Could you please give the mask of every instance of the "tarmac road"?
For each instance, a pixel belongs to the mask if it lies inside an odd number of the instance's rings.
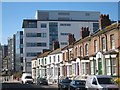
[[[2,83],[1,86],[2,84],[1,90],[28,90],[26,89],[31,90],[58,90],[57,86],[55,85],[49,85],[47,86],[43,85],[29,84],[13,83]]]

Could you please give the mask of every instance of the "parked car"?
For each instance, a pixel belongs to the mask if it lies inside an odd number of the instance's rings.
[[[87,90],[85,87],[85,85],[86,81],[84,80],[72,80],[70,84],[70,90]]]
[[[32,84],[33,82],[32,74],[30,73],[23,73],[21,79],[22,84]]]
[[[48,85],[48,80],[45,78],[38,77],[37,79],[37,83],[35,84],[40,85]]]
[[[65,79],[60,80],[58,86],[58,90],[68,90],[70,85],[71,80],[69,78],[65,78]]]
[[[86,80],[86,85],[84,86],[88,89],[87,90],[93,89],[91,90],[102,90],[104,89],[107,90],[105,89],[110,90],[119,90],[119,88],[117,84],[113,81],[111,76],[95,75],[90,75],[92,76],[88,76]]]

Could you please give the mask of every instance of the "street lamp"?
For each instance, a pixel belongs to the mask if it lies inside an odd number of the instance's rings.
[[[5,75],[6,73],[5,81],[8,81],[8,69],[5,69]]]
[[[25,57],[24,60],[24,72],[27,72],[27,62]]]

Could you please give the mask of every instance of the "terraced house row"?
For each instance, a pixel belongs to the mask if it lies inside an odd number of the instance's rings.
[[[120,76],[120,23],[118,22],[111,24],[111,20],[109,19],[109,15],[101,15],[99,21],[99,28],[95,33],[90,35],[89,28],[90,27],[82,27],[81,29],[80,36],[83,37],[76,41],[73,34],[69,34],[68,37],[68,45],[62,48],[59,48],[59,42],[57,42],[57,41],[53,43],[53,50],[51,51],[43,51],[45,52],[32,59],[32,74],[34,79],[36,79],[38,76],[43,77],[47,77],[48,81],[51,82],[57,82],[59,76],[59,79],[66,76],[71,78],[71,79],[75,78],[79,78],[84,79],[89,75],[110,75],[114,77],[116,77]]]

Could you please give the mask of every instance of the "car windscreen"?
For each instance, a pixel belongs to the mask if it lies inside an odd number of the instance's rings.
[[[68,79],[65,79],[61,80],[61,83],[70,83],[70,80]]]
[[[75,84],[78,85],[85,85],[85,81],[75,81]]]
[[[38,80],[46,80],[46,78],[41,78]]]
[[[25,79],[32,79],[32,76],[26,76]]]
[[[98,83],[101,84],[114,84],[114,83],[112,79],[113,78],[98,78]]]

